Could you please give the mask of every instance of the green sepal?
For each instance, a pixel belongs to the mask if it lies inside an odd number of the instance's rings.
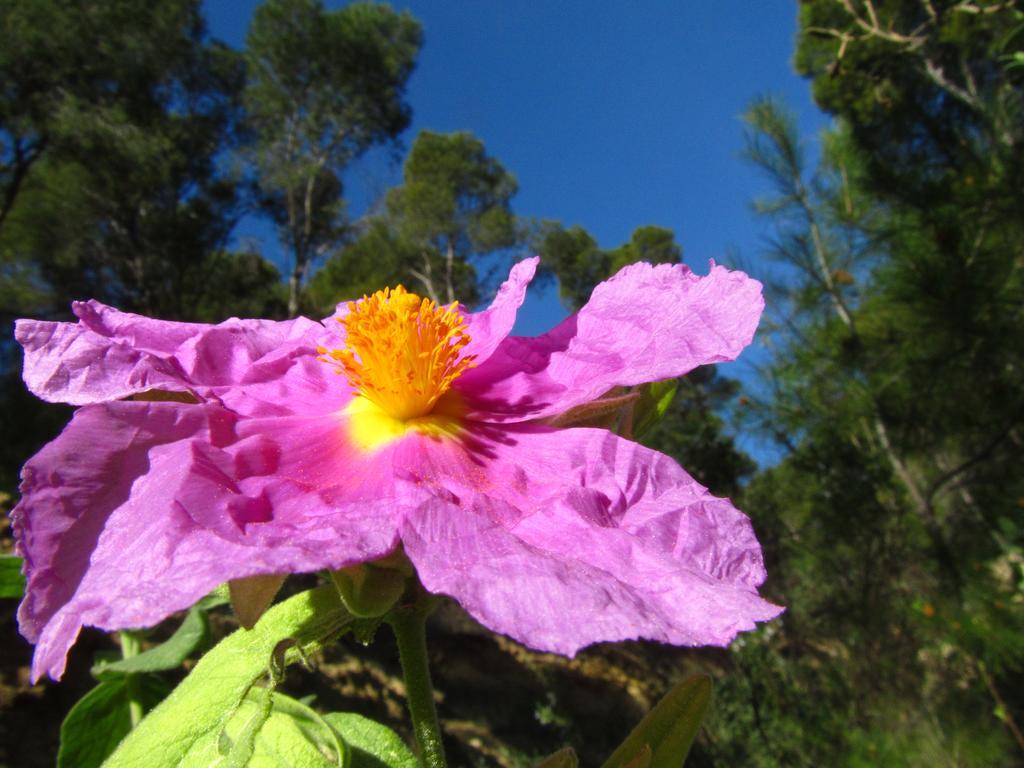
[[[26,581],[22,573],[23,563],[23,558],[12,555],[0,555],[0,598],[7,598],[20,599],[24,593]]]
[[[60,730],[60,744],[57,759],[57,768],[97,768],[114,751],[118,744],[131,730],[130,697],[135,695],[146,709],[156,706],[169,692],[169,686],[158,678],[150,677],[137,680],[134,685],[134,691],[129,691],[129,683],[123,676],[101,682],[82,697],[72,708],[62,723]]]
[[[578,758],[574,750],[570,747],[566,747],[549,756],[536,766],[536,768],[578,768]]]
[[[137,655],[112,662],[101,662],[94,665],[91,670],[94,677],[103,680],[119,675],[157,672],[178,668],[193,652],[209,639],[209,626],[205,611],[193,607],[186,615],[182,623],[167,641]]]
[[[698,733],[710,701],[712,687],[710,678],[706,675],[695,675],[678,684],[647,714],[601,768],[681,768],[691,746]],[[646,748],[649,752],[649,759],[644,753]]]
[[[286,579],[287,574],[258,574],[230,581],[227,586],[231,605],[237,619],[244,628],[251,629],[271,604]]]
[[[343,606],[334,587],[329,585],[301,593],[269,609],[252,630],[238,630],[207,652],[181,684],[131,732],[105,764],[106,768],[183,768],[187,766],[208,764],[196,759],[199,754],[223,755],[217,749],[221,735],[238,709],[243,706],[248,692],[261,677],[266,677],[271,669],[292,662],[337,637],[352,622],[352,616]]]
[[[647,383],[639,387],[639,398],[636,403],[633,416],[633,439],[641,440],[658,424],[672,403],[678,390],[678,379],[669,379],[662,381]]]
[[[209,765],[221,768],[278,768],[283,765],[292,768],[348,768],[351,764],[347,757],[348,750],[334,729],[316,712],[301,702],[272,689],[253,687],[236,709],[217,738],[206,740],[201,750],[190,752],[190,759],[198,765]]]
[[[358,564],[330,572],[331,579],[337,588],[343,602],[352,614],[361,618],[375,618],[383,616],[396,604],[406,589],[407,577],[402,571],[387,567],[381,567],[371,564]]]
[[[351,713],[332,713],[324,716],[324,720],[336,731],[349,749],[350,768],[418,768],[418,763],[413,753],[398,735],[388,727],[357,714]]]

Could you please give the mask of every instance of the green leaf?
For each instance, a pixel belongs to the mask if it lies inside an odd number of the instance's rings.
[[[578,759],[574,750],[570,747],[566,747],[549,756],[536,766],[536,768],[578,768]]]
[[[677,768],[682,766],[690,747],[698,732],[710,701],[711,691],[711,681],[707,675],[696,675],[685,680],[672,689],[643,719],[604,764],[602,768]],[[645,747],[650,753],[649,761],[644,753]]]
[[[100,679],[107,679],[116,675],[155,672],[178,668],[207,638],[209,633],[207,617],[204,611],[194,608],[189,611],[181,625],[167,641],[153,648],[134,656],[113,662],[100,663],[93,666],[91,674]]]
[[[96,768],[114,751],[118,744],[131,730],[128,684],[124,677],[101,682],[76,703],[60,727],[60,745],[57,760],[57,768]],[[155,706],[168,692],[168,686],[157,678],[146,678],[137,681],[137,691],[144,708]]]
[[[281,658],[273,662],[293,661],[307,651],[313,651],[345,630],[353,617],[344,609],[333,584],[299,594],[271,608],[251,630],[240,629],[211,649],[167,699],[143,720],[105,764],[107,768],[139,768],[164,768],[200,765],[229,765],[218,748],[223,732],[233,746],[241,730],[236,731],[233,739],[228,724],[243,707],[248,711],[251,706],[245,697],[255,681],[268,673],[276,650]],[[252,718],[253,709],[244,723]]]
[[[651,768],[652,752],[649,744],[645,744],[640,751],[624,768]]]
[[[388,727],[354,713],[331,713],[323,717],[330,724],[348,746],[350,753],[350,768],[417,768],[418,764],[414,755],[399,736]]]
[[[3,554],[0,558],[0,598],[9,598],[20,599],[24,593],[25,585],[25,579],[22,574],[23,558],[16,556]]]
[[[346,758],[347,750],[332,727],[317,713],[300,702],[279,692],[255,687],[236,709],[218,738],[205,740],[198,751],[194,749],[189,758],[194,764],[238,768],[337,768],[350,765]]]
[[[646,436],[659,422],[675,398],[678,388],[678,382],[675,378],[662,381],[648,383],[641,386],[639,390],[640,397],[635,406],[633,428],[633,439],[640,440]]]

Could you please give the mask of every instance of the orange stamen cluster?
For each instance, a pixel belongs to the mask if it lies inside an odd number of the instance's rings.
[[[322,360],[337,366],[358,395],[370,400],[393,418],[403,420],[428,414],[457,377],[474,365],[474,355],[459,356],[471,339],[465,331],[467,323],[458,310],[458,302],[443,306],[409,292],[400,285],[393,289],[385,289],[356,302],[348,302],[348,316],[339,319],[346,329],[346,348],[339,350],[318,349]]]

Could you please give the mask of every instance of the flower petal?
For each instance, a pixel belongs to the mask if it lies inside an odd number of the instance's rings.
[[[26,558],[28,588],[18,616],[23,635],[37,643],[32,679],[48,674],[57,679],[63,672],[66,655],[83,624],[112,629],[153,625],[176,610],[184,609],[223,581],[259,574],[302,572],[328,567],[333,568],[383,556],[396,546],[396,495],[406,487],[389,482],[387,472],[362,471],[363,483],[352,482],[353,469],[337,472],[335,483],[317,484],[294,473],[296,458],[280,454],[283,447],[270,437],[237,434],[235,415],[217,406],[168,403],[117,402],[81,408],[65,431],[31,460],[23,470],[22,500],[12,513],[20,553]],[[309,453],[330,452],[336,423],[312,420],[294,439],[306,441]]]
[[[521,261],[513,266],[506,281],[502,284],[488,309],[470,314],[468,318],[468,333],[470,340],[463,353],[465,355],[475,355],[477,366],[487,360],[510,333],[514,325],[517,313],[525,298],[527,287],[534,277],[540,257],[533,257]]]
[[[713,497],[668,457],[600,430],[580,429],[554,431],[533,424],[502,428],[502,440],[493,440],[486,430],[478,430],[472,452],[432,450],[423,476],[434,478],[434,499],[407,514],[400,533],[406,550],[427,589],[451,595],[481,622],[536,649],[572,654],[589,643],[639,637],[685,645],[726,645],[738,633],[782,611],[756,594],[765,575],[760,549],[748,520],[726,500]]]
[[[760,283],[740,272],[713,265],[707,276],[697,276],[683,265],[637,263],[629,266],[596,287],[588,304],[547,334],[535,338],[508,337],[485,363],[463,375],[455,385],[480,417],[513,421],[551,416],[592,400],[616,386],[628,386],[680,376],[700,365],[734,359],[751,341],[764,306]]]
[[[304,342],[289,345],[286,363],[277,375],[266,380],[206,388],[205,394],[241,416],[250,417],[318,416],[338,412],[352,399],[352,387],[336,368],[320,360],[315,348]]]
[[[216,325],[161,321],[123,312],[95,301],[73,303],[72,309],[79,323],[18,320],[15,335],[25,350],[24,379],[30,390],[46,401],[80,405],[114,400],[151,389],[178,391],[202,391],[205,387],[273,379],[289,366],[294,341],[324,331],[320,325],[304,318],[282,322],[232,319]]]

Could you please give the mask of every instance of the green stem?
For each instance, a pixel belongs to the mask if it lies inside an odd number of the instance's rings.
[[[391,626],[397,641],[406,689],[407,704],[413,724],[421,765],[425,768],[447,768],[440,729],[434,704],[426,645],[425,621],[433,609],[434,599],[423,591],[414,603],[396,606],[385,618]]]
[[[127,694],[131,726],[134,729],[142,719],[144,711],[141,699],[137,675],[128,673],[125,677],[126,693]],[[137,655],[141,652],[141,640],[136,634],[130,631],[121,631],[119,634],[122,658],[127,659]]]

